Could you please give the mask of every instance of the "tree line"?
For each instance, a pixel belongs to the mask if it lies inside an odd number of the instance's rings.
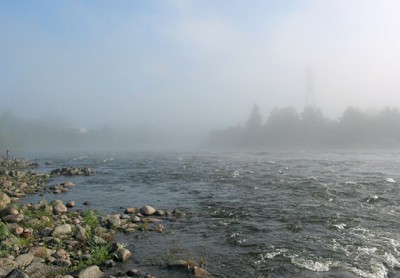
[[[374,113],[366,112],[354,107],[348,107],[338,120],[333,120],[324,116],[320,109],[313,107],[306,107],[300,114],[294,107],[278,108],[273,109],[265,123],[257,105],[254,105],[248,118],[244,125],[239,125],[222,130],[215,130],[210,133],[210,146],[217,148],[395,148],[400,147],[400,112],[398,108],[386,107]]]
[[[16,117],[12,112],[5,112],[0,115],[0,155],[4,155],[6,149],[10,150],[11,152],[28,150],[33,151],[59,151],[82,150],[117,150],[145,148],[152,144],[157,144],[160,136],[156,132],[149,128],[143,127],[135,127],[123,129],[105,126],[89,129],[88,130],[71,126],[71,125],[60,120],[48,119],[23,119]]]

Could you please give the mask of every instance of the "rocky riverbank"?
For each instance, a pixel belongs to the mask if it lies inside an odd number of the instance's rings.
[[[119,213],[106,215],[92,210],[76,210],[74,200],[64,203],[61,199],[50,202],[43,200],[38,203],[32,203],[22,204],[19,200],[27,194],[38,194],[49,190],[56,194],[63,193],[75,187],[74,183],[69,182],[53,185],[49,185],[52,176],[91,175],[96,173],[90,168],[67,168],[57,169],[48,174],[40,174],[33,171],[38,165],[21,160],[10,160],[0,159],[0,277],[78,277],[82,278],[111,277],[156,277],[149,273],[143,273],[139,267],[122,272],[120,267],[135,255],[134,247],[125,243],[119,243],[114,241],[116,233],[165,233],[164,222],[178,219],[185,216],[183,212],[176,210],[162,211],[147,205],[140,208],[134,207],[126,208]],[[175,271],[184,271],[188,273],[188,277],[211,277],[211,274],[202,267],[202,263],[183,258],[166,259],[164,267],[170,269],[172,278]]]

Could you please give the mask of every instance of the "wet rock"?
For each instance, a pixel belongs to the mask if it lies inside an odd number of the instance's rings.
[[[103,276],[103,272],[100,270],[98,266],[90,266],[85,269],[79,272],[78,277],[79,278],[100,278]]]
[[[165,211],[161,210],[157,210],[155,213],[155,215],[160,216],[165,216],[166,215]]]
[[[167,265],[169,267],[167,268],[176,269],[188,269],[188,263],[184,260],[171,260],[173,261],[169,261]]]
[[[136,269],[131,269],[127,271],[126,274],[128,276],[138,277],[143,275],[143,274],[140,270]]]
[[[59,168],[51,171],[50,174],[50,175],[55,176],[61,176],[59,175],[66,176],[85,175],[87,176],[95,174],[94,173],[94,172],[91,168],[87,167],[81,168],[69,167],[65,167],[63,168]]]
[[[74,187],[77,185],[75,183],[71,182],[67,182],[60,184],[64,187],[69,188]]]
[[[132,254],[131,253],[128,249],[124,248],[120,248],[122,249],[117,250],[116,255],[115,253],[117,260],[118,260],[122,262],[123,262],[127,261]]]
[[[145,218],[142,220],[148,223],[162,223],[163,221],[161,219],[152,217],[149,217]]]
[[[15,269],[13,270],[4,277],[6,278],[29,278],[29,276],[20,270],[19,269]]]
[[[127,249],[125,248],[123,244],[117,243],[113,243],[111,247],[111,248],[110,252],[115,254],[115,258],[119,261],[124,262],[131,256],[131,252]]]
[[[72,228],[70,224],[65,224],[58,226],[54,229],[53,234],[53,236],[55,236],[70,235],[72,232]]]
[[[200,267],[195,266],[193,269],[194,275],[197,278],[212,277],[211,273],[204,269]]]
[[[66,207],[69,208],[75,207],[76,203],[75,205],[75,201],[71,201],[73,200],[69,201],[66,203]]]
[[[23,254],[16,257],[15,262],[20,266],[18,267],[23,267],[23,268],[31,264],[34,257],[34,255],[30,253],[25,253],[27,254]]]
[[[88,205],[91,205],[91,202],[90,201],[86,201],[82,204],[86,206]]]
[[[130,208],[126,208],[124,212],[126,214],[135,214],[137,212],[137,208],[133,207],[128,207]]]
[[[104,265],[109,268],[114,267],[116,266],[116,262],[112,260],[109,260],[105,261]]]
[[[156,212],[156,211],[157,210],[152,207],[148,205],[143,206],[140,210],[140,212],[144,215],[148,215],[146,216],[152,215]]]

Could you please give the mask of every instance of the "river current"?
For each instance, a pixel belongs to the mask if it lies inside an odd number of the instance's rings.
[[[26,201],[36,201],[42,198],[49,199],[75,200],[79,209],[86,200],[91,202],[90,208],[106,212],[123,212],[122,208],[148,204],[162,210],[177,209],[185,212],[186,216],[174,222],[164,222],[166,233],[141,233],[140,239],[134,234],[119,235],[118,240],[125,242],[133,254],[133,259],[125,268],[136,267],[160,277],[191,277],[184,273],[172,272],[165,269],[165,263],[172,255],[204,261],[204,267],[217,277],[400,277],[400,152],[279,152],[203,153],[93,153],[74,155],[44,155],[37,159],[40,164],[40,172],[67,166],[86,166],[94,168],[96,175],[87,177],[62,177],[51,180],[50,184],[65,181],[73,181],[78,185],[69,192],[61,195],[31,196]],[[46,166],[44,161],[49,161],[54,164]]]

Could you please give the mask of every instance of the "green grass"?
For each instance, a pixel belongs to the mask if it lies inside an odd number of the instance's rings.
[[[96,211],[90,210],[85,210],[87,211],[83,211],[82,214],[83,221],[89,226],[91,230],[94,230],[97,225],[99,224],[99,220],[98,219],[99,215]]]
[[[7,226],[2,222],[0,222],[0,241],[1,241],[6,238],[7,238],[7,237],[10,233]]]

